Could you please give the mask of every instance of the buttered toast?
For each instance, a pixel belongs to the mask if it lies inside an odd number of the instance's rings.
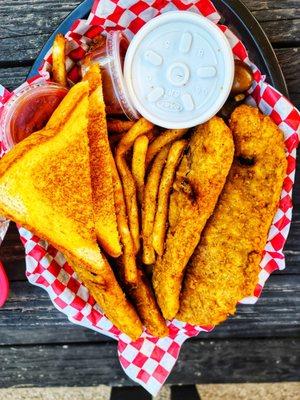
[[[40,237],[48,241],[66,256],[83,282],[111,321],[121,330],[135,340],[142,333],[142,325],[135,311],[126,298],[118,283],[110,266],[99,250],[96,238],[93,210],[90,170],[90,157],[87,131],[88,127],[89,88],[88,82],[82,82],[73,87],[55,112],[45,129],[32,135],[20,143],[0,160],[0,213],[18,223]]]

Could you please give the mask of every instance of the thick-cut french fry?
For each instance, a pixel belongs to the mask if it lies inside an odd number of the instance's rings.
[[[124,193],[129,224],[131,234],[135,248],[135,253],[139,252],[140,243],[139,220],[136,189],[134,180],[132,174],[127,165],[125,158],[126,153],[132,146],[137,137],[145,134],[154,128],[152,124],[142,117],[123,137],[117,147],[116,152],[115,160],[122,182]]]
[[[130,121],[114,119],[108,119],[107,122],[108,130],[109,134],[118,134],[128,132],[133,126],[135,122],[134,121]]]
[[[181,140],[173,143],[169,151],[165,167],[162,176],[159,189],[157,210],[156,212],[153,231],[152,240],[153,246],[157,254],[161,256],[163,255],[164,247],[164,243],[166,231],[166,227],[168,211],[168,207],[170,191],[174,180],[176,169],[180,161],[183,151],[187,144],[187,141]]]
[[[140,243],[139,238],[139,219],[135,183],[130,170],[124,158],[120,157],[121,158],[116,158],[118,169],[121,177],[124,194],[126,205],[127,213],[129,222],[130,232],[133,240],[135,251],[135,255],[139,250]]]
[[[52,54],[53,64],[52,69],[53,81],[63,86],[67,87],[67,74],[65,61],[66,41],[63,35],[61,34],[57,34],[54,41],[52,49]]]
[[[151,131],[154,127],[154,125],[150,122],[145,119],[146,118],[141,118],[141,119],[137,121],[122,139],[118,146],[117,153],[121,155],[125,154],[133,145],[136,138],[142,135],[147,135],[147,133]]]
[[[125,268],[124,267],[124,255],[115,261],[118,268],[119,277],[125,285],[125,291],[133,305],[134,305],[143,324],[149,333],[155,337],[163,337],[167,336],[169,332],[165,321],[159,308],[153,291],[151,285],[144,272],[138,268],[137,273],[137,283],[133,285],[128,284],[124,279]]]
[[[122,133],[114,133],[109,135],[109,141],[112,148],[113,150],[116,146],[125,135],[128,132],[124,132]],[[146,133],[147,138],[149,139],[149,144],[156,136],[157,132],[155,128]]]
[[[134,245],[132,237],[129,229],[127,216],[126,211],[126,206],[122,186],[116,166],[114,159],[112,158],[113,185],[114,189],[114,196],[116,212],[118,228],[122,244],[123,244],[123,253],[122,257],[124,265],[124,279],[127,284],[135,285],[137,282],[137,269],[135,255]]]
[[[128,289],[129,296],[136,308],[144,326],[150,334],[156,337],[164,337],[168,335],[169,331],[165,321],[163,317],[157,304],[155,296],[149,282],[145,275],[142,271],[138,270],[138,278],[137,285]]]
[[[148,137],[145,135],[140,136],[135,140],[133,148],[132,165],[132,172],[136,185],[138,196],[139,203],[142,204],[143,193],[144,187],[145,169],[145,165],[146,157],[149,141]]]
[[[148,167],[151,162],[158,152],[166,145],[175,141],[179,139],[187,133],[188,129],[172,129],[166,131],[158,136],[149,146],[146,159],[146,167]]]
[[[152,242],[152,236],[155,217],[157,202],[157,196],[159,188],[161,176],[168,154],[171,145],[167,145],[161,149],[161,150],[155,158],[147,179],[145,187],[143,200],[142,219],[142,227],[143,249],[143,260],[144,264],[149,265],[154,264],[155,260],[155,253]]]

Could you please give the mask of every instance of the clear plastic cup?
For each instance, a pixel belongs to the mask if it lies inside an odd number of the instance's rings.
[[[107,113],[110,116],[120,116],[124,115],[131,120],[135,120],[139,118],[139,114],[136,110],[128,94],[123,74],[123,70],[125,57],[129,44],[128,40],[121,31],[112,31],[107,34],[107,37],[100,41],[91,52],[89,52],[82,63],[82,75],[84,76],[88,69],[91,62],[95,62],[99,64],[102,70],[103,90]]]
[[[44,128],[54,111],[67,93],[69,90],[55,83],[47,82],[43,82],[27,86],[18,91],[8,100],[0,117],[0,131],[3,142],[6,149],[11,149],[16,144],[26,138],[32,133]]]

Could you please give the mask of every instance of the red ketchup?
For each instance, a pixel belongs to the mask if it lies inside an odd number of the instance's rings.
[[[27,87],[23,90],[12,97],[5,106],[5,108],[1,117],[0,125],[2,132],[4,142],[7,148],[11,148],[34,132],[38,131],[44,128],[53,113],[67,93],[68,89],[53,83],[47,83],[43,84],[37,84]]]

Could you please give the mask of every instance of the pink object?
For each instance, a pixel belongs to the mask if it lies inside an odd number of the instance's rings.
[[[4,268],[2,263],[0,261],[0,307],[2,307],[6,301],[8,297],[9,293],[9,282]]]
[[[0,261],[0,308],[3,306],[7,299],[9,294],[9,282],[4,268],[2,263]],[[0,246],[1,244],[7,231],[9,225],[9,221],[4,218],[0,216]],[[1,110],[1,96],[0,98],[0,112]],[[0,148],[0,154],[1,152],[1,146]],[[0,86],[0,90],[1,92],[1,88]]]
[[[193,326],[173,320],[169,322],[170,334],[167,338],[159,339],[153,337],[146,332],[136,342],[132,342],[127,336],[123,334],[107,319],[66,261],[61,253],[23,228],[19,227],[20,235],[26,251],[26,274],[30,282],[46,290],[55,307],[66,315],[71,322],[81,325],[118,340],[118,356],[125,373],[133,380],[141,385],[153,395],[157,394],[170,373],[178,357],[181,346],[186,339],[197,335],[202,331],[212,331],[212,326]],[[247,304],[253,304],[258,300],[267,279],[273,271],[285,268],[283,249],[290,227],[292,212],[292,193],[295,171],[296,151],[299,141],[300,114],[287,99],[267,83],[255,65],[249,60],[247,50],[235,35],[226,26],[220,26],[229,40],[235,57],[248,63],[253,70],[255,78],[253,86],[249,92],[248,103],[258,106],[263,113],[269,115],[284,133],[288,168],[282,191],[279,207],[270,230],[263,258],[260,265],[259,283],[252,296],[240,302]],[[87,21],[82,20],[76,21],[66,36],[69,40],[68,57],[69,74],[74,77],[76,73],[74,62],[83,57],[90,39],[100,33],[113,29],[124,30],[129,39],[150,19],[161,13],[173,10],[185,10],[200,13],[216,23],[221,19],[211,1],[205,0],[196,1],[166,0],[155,1],[109,0],[96,0]],[[49,53],[40,71],[45,80],[49,78],[48,69],[51,59]],[[0,86],[0,107],[6,100],[5,91]]]

